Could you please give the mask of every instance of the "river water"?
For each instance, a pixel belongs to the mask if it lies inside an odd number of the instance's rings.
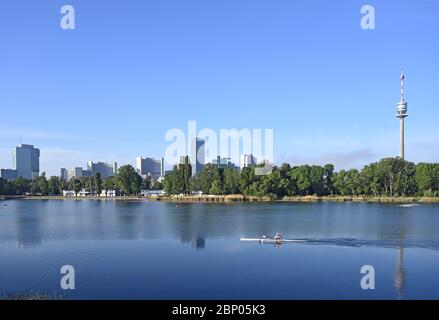
[[[156,202],[46,200],[0,201],[0,294],[42,291],[72,299],[439,299],[439,204],[402,205],[363,203],[306,203],[180,204]],[[278,231],[290,239],[303,239],[304,243],[289,243],[278,246],[253,242],[241,242],[240,238],[258,238],[262,235],[272,235]],[[63,265],[73,266],[75,273],[75,290],[62,290],[60,284],[63,275],[59,272]],[[375,290],[363,290],[361,268],[366,265],[373,267]]]

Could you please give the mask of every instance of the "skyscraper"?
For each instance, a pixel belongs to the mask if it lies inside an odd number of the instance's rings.
[[[399,156],[402,160],[403,159],[405,158],[404,141],[404,118],[408,117],[407,110],[407,103],[405,100],[405,91],[404,93],[405,87],[404,89],[405,76],[403,71],[401,71],[401,77],[400,75],[401,85],[401,94],[399,103],[397,105],[397,112],[396,117],[400,119],[400,139]]]
[[[192,175],[195,175],[199,173],[203,170],[205,163],[205,140],[201,138],[196,138],[192,140],[191,159],[192,163],[193,161],[192,168]]]
[[[37,178],[39,176],[40,166],[39,167],[40,150],[35,148],[31,145],[21,144],[21,145],[13,149],[13,166],[17,173],[17,177],[21,177],[29,180]]]

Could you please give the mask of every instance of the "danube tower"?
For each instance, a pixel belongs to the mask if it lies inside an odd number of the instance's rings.
[[[397,111],[396,118],[397,116],[400,120],[400,148],[399,157],[404,160],[404,118],[408,117],[407,110],[407,103],[405,100],[404,92],[404,88],[405,76],[403,71],[401,71],[401,77],[400,75],[401,83],[401,95],[399,103],[397,105]]]

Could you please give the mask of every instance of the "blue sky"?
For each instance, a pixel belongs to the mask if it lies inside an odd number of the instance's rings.
[[[407,84],[406,92],[410,115],[406,121],[406,159],[413,161],[439,161],[439,145],[437,96],[439,72],[439,19],[439,2],[434,0],[338,1],[249,0],[43,1],[2,1],[0,13],[0,32],[2,43],[0,54],[0,167],[12,167],[12,147],[21,142],[34,144],[41,149],[41,170],[58,175],[60,167],[84,166],[87,160],[132,163],[137,155],[161,157],[169,144],[164,138],[166,131],[172,128],[186,129],[188,120],[196,120],[199,128],[274,129],[274,150],[276,162],[307,163],[335,163],[337,168],[358,167],[381,158],[398,155],[399,122],[395,115],[399,94],[399,74],[401,66],[406,70]],[[60,7],[69,3],[76,8],[76,30],[66,31],[60,28]],[[365,4],[374,5],[376,12],[376,30],[360,29],[361,8]]]

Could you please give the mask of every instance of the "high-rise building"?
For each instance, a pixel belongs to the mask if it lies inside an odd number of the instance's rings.
[[[192,169],[192,175],[195,175],[199,173],[203,170],[205,163],[205,140],[201,138],[194,138],[192,142],[191,157],[189,157],[193,160]]]
[[[96,173],[100,173],[101,179],[106,179],[113,176],[117,173],[117,163],[115,162],[111,164],[102,162],[95,162],[89,161],[87,164],[87,170],[90,171],[90,176],[94,177]]]
[[[405,76],[403,71],[401,71],[401,77],[400,75],[401,85],[401,93],[400,100],[397,105],[397,112],[396,117],[400,119],[400,137],[399,156],[401,159],[405,159],[404,140],[404,119],[408,116],[407,109],[407,103],[405,100],[404,84],[405,80]]]
[[[67,181],[69,180],[68,174],[68,170],[64,168],[61,168],[60,173],[60,180]]]
[[[139,174],[143,177],[149,176],[155,179],[159,179],[163,177],[164,177],[164,158],[158,159],[137,157],[136,160],[136,169]]]
[[[243,154],[242,156],[241,154],[240,164],[241,168],[250,167],[254,166],[257,164],[257,160],[252,154],[248,155],[249,154]]]
[[[17,172],[17,177],[21,177],[29,180],[37,178],[39,176],[40,166],[39,167],[40,150],[36,148],[32,145],[21,144],[21,145],[13,149],[13,167]]]

